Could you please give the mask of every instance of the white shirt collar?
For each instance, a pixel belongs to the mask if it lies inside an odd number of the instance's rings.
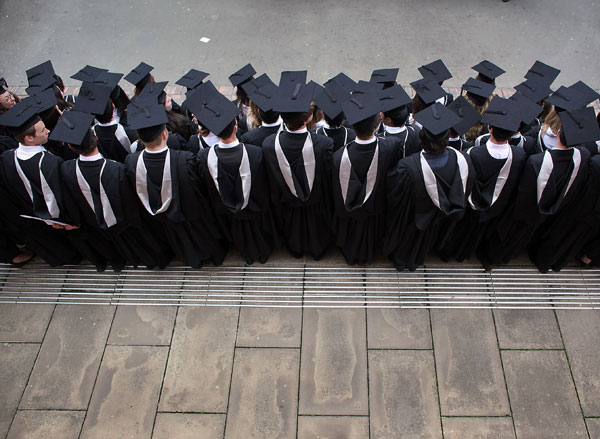
[[[210,132],[207,136],[202,137],[206,143],[207,145],[212,146],[219,143],[219,139],[214,133]]]
[[[358,138],[355,138],[354,141],[355,143],[360,144],[369,144],[375,141],[376,139],[376,137],[374,136],[367,140],[362,140]]]
[[[103,158],[102,154],[98,152],[98,153],[91,156],[86,156],[80,155],[79,158],[82,161],[94,161],[99,160]]]
[[[398,127],[393,127],[383,124],[384,130],[388,133],[393,134],[397,134],[406,131],[406,126]]]
[[[228,144],[226,144],[221,141],[218,142],[218,147],[224,149],[233,148],[239,145],[240,144],[239,140],[236,139],[236,140]]]
[[[448,141],[459,141],[460,139],[460,137],[449,137]]]
[[[307,128],[305,127],[296,131],[292,131],[288,129],[288,132],[292,134],[299,134],[308,132]]]
[[[512,139],[521,138],[521,133],[517,133],[512,136],[511,137]]]
[[[493,158],[498,159],[506,159],[508,156],[510,150],[510,146],[508,142],[501,144],[496,144],[489,140],[486,143],[486,147],[489,153]]]
[[[159,150],[158,150],[151,151],[147,149],[143,150],[146,152],[144,153],[155,154],[159,154],[166,151],[168,148],[168,146],[165,146],[165,147]]]
[[[111,126],[116,125],[119,123],[116,119],[112,118],[114,119],[107,123],[102,123],[98,122],[97,125],[103,127]]]
[[[274,123],[269,124],[262,122],[261,126],[266,127],[273,127],[281,125],[282,121],[281,117],[279,117],[277,121]]]
[[[31,146],[27,146],[20,143],[17,149],[16,153],[18,158],[22,160],[27,160],[31,158],[37,154],[41,152],[45,152],[47,151],[43,146],[39,145]]]
[[[325,120],[323,119],[324,120],[317,121],[316,124],[316,128],[319,128],[325,126],[326,124]]]

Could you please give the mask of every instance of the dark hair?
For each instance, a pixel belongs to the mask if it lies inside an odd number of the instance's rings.
[[[90,127],[81,145],[68,144],[70,149],[74,152],[81,155],[88,154],[92,153],[97,146],[97,141],[95,135],[92,134],[92,131]]]
[[[281,113],[281,116],[286,126],[290,131],[294,131],[299,130],[309,119],[312,114],[311,110],[307,112],[299,112]]]
[[[56,81],[55,85],[63,92],[65,91],[65,87],[64,83],[62,79],[59,75],[55,74],[54,77]]]
[[[216,134],[220,139],[225,139],[230,137],[233,133],[236,126],[237,120],[235,119],[227,125],[222,131]]]
[[[415,114],[424,109],[428,107],[427,106],[424,101],[420,98],[418,94],[416,94],[413,98],[411,103],[412,107],[412,113]]]
[[[280,115],[279,113],[272,110],[266,111],[260,110],[259,108],[259,113],[261,118],[263,122],[267,124],[271,124],[275,123],[279,119]]]
[[[6,91],[11,95],[12,95],[15,100],[15,103],[19,103],[21,101],[19,97],[16,94],[9,90]],[[2,106],[0,106],[0,114],[2,114],[9,110],[9,109],[6,108]]]
[[[409,112],[407,106],[403,106],[384,112],[384,117],[389,117],[394,125],[396,127],[400,127],[406,124],[408,120]]]
[[[51,132],[54,129],[61,115],[58,110],[54,107],[46,110],[40,113],[39,114],[45,125]]]
[[[419,136],[423,150],[427,153],[435,155],[441,154],[446,150],[448,143],[449,131],[447,130],[437,135],[432,134],[430,131],[423,127],[419,133]]]
[[[35,128],[35,124],[23,131],[13,135],[14,139],[18,141],[19,143],[23,144],[26,136],[35,136],[36,131]]]
[[[148,80],[144,80],[146,77],[136,85],[134,92],[134,95],[137,96],[141,93],[144,87],[149,83],[155,83],[155,79],[153,75],[149,73],[148,74],[147,76],[149,76]]]
[[[379,112],[373,115],[352,125],[355,132],[357,138],[361,139],[365,139],[371,137],[374,133],[380,120],[379,117]]]
[[[511,138],[514,133],[508,130],[502,128],[491,126],[490,127],[490,134],[498,141],[502,142],[506,142]]]
[[[104,111],[101,115],[96,115],[95,117],[98,122],[104,124],[109,123],[113,118],[113,106],[111,101],[109,100],[106,107]]]
[[[123,117],[124,112],[125,114],[126,109],[130,102],[129,98],[120,86],[117,85],[111,93],[111,99],[117,110],[119,117]]]
[[[72,109],[74,106],[74,104],[67,102],[64,98],[64,96],[61,88],[57,85],[53,86],[55,97],[56,97],[57,105],[62,112],[66,109]]]
[[[187,141],[191,135],[191,129],[190,122],[188,118],[176,112],[172,111],[167,111],[167,115],[168,121],[167,126],[167,130],[172,133],[177,133],[181,135]]]
[[[243,84],[239,84],[236,88],[236,105],[241,108],[241,104],[248,106],[249,106],[249,98],[247,94],[241,86]]]
[[[327,124],[332,128],[336,128],[340,127],[345,119],[345,114],[342,112],[334,118],[333,119],[328,116],[324,112],[324,118]]]

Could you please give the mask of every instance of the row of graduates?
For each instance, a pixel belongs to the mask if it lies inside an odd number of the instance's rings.
[[[196,154],[169,146],[166,83],[155,83],[143,63],[129,74],[148,79],[125,113],[129,129],[136,131],[138,142],[127,136],[134,148],[122,159],[124,166],[102,155],[99,116],[119,116],[111,95],[115,88],[84,83],[73,110],[62,113],[49,139],[67,146],[80,158],[63,162],[42,148],[48,134],[40,117],[42,98],[21,103],[0,121],[11,129],[19,146],[2,154],[2,180],[19,215],[13,215],[22,241],[52,265],[74,262],[80,253],[102,270],[108,261],[117,269],[128,264],[164,267],[174,251],[185,263],[196,268],[209,261],[220,265],[231,242],[237,246],[248,263],[266,261],[281,235],[291,253],[298,257],[308,253],[319,260],[334,239],[349,264],[370,262],[381,247],[398,269],[418,267],[432,246],[445,258],[467,259],[475,250],[484,263],[506,263],[532,242],[532,258],[541,270],[559,269],[583,248],[581,243],[590,239],[596,230],[594,205],[597,195],[584,180],[595,176],[587,148],[570,148],[583,143],[597,150],[598,126],[592,109],[585,106],[597,98],[580,92],[580,87],[557,91],[548,101],[556,102],[552,113],[561,124],[554,149],[539,154],[519,131],[531,130],[543,108],[524,95],[511,100],[488,96],[483,119],[468,94],[482,97],[481,74],[466,85],[467,95],[454,100],[441,87],[440,77],[430,76],[411,84],[417,93],[412,101],[401,86],[389,83],[393,69],[373,73],[372,81],[350,84],[343,73],[320,87],[306,82],[306,72],[284,72],[277,87],[265,74],[257,78],[250,64],[232,76],[232,83],[243,92],[236,107],[209,82],[200,81],[189,89],[181,112],[201,124]],[[314,115],[311,102],[324,112],[326,122],[313,133],[306,130]],[[490,132],[476,138],[477,147],[470,148],[463,135],[477,125]],[[573,205],[587,211],[576,216],[581,235],[576,237],[565,220],[572,220]],[[252,114],[258,114],[262,125],[238,136],[238,127],[251,127]],[[435,74],[445,67],[439,60],[423,68]],[[115,143],[122,144],[121,124],[113,122]],[[541,84],[546,65],[535,63]],[[50,229],[32,218],[43,219],[57,229]],[[406,123],[412,105],[413,124]],[[484,60],[489,72],[496,66]]]

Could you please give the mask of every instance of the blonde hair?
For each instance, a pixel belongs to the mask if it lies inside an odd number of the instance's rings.
[[[260,110],[256,104],[251,100],[250,101],[249,110],[246,119],[247,127],[248,131],[249,131],[258,127],[262,125],[262,119],[260,115]]]
[[[483,123],[479,122],[474,126],[472,127],[465,133],[465,139],[471,142],[481,135],[484,127]],[[487,110],[494,95],[490,96],[482,106],[478,105],[465,94],[464,96],[467,101],[479,112],[482,117]]]
[[[546,133],[549,129],[556,135],[558,135],[558,132],[561,128],[561,123],[560,118],[554,107],[552,108],[546,117],[540,131],[542,134]]]

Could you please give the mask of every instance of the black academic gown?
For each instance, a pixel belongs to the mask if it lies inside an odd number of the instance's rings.
[[[15,157],[17,150],[10,150],[3,153],[0,159],[0,179],[15,211],[14,219],[11,224],[18,232],[18,239],[53,267],[66,264],[78,264],[81,258],[77,247],[77,241],[78,230],[68,231],[56,229],[38,220],[22,218],[23,215],[45,219],[51,219],[70,224],[71,219],[67,216],[63,206],[63,200],[60,173],[60,166],[62,159],[47,152],[40,152],[26,160],[17,159],[27,181],[31,186],[33,201],[18,173],[15,163]],[[40,161],[42,174],[52,192],[53,201],[58,210],[52,213],[45,201],[43,192],[41,188]]]
[[[265,139],[271,135],[275,134],[280,129],[281,125],[271,127],[267,127],[261,126],[254,129],[246,132],[240,136],[239,135],[240,142],[261,147]]]
[[[348,128],[343,126],[336,128],[330,128],[320,127],[316,130],[316,134],[323,135],[332,139],[334,143],[333,148],[333,152],[337,151],[355,139],[356,137],[354,130],[352,128]]]
[[[421,151],[421,146],[418,133],[419,131],[410,125],[406,125],[406,129],[399,133],[390,133],[384,130],[377,136],[384,139],[394,139],[397,143],[398,153],[400,159]]]
[[[515,137],[511,137],[508,141],[511,146],[516,146],[524,150],[527,156],[528,156],[541,151],[536,151],[536,139],[528,135],[519,134],[519,135]],[[489,139],[491,135],[487,133],[480,136],[475,140],[474,145],[475,146],[485,145]]]
[[[13,138],[9,136],[0,135],[0,153],[4,152],[4,151],[12,149],[16,149],[18,146],[18,142]]]
[[[284,238],[289,251],[296,257],[300,257],[305,253],[309,253],[317,260],[323,256],[332,240],[332,232],[330,228],[332,215],[330,180],[331,158],[333,142],[330,138],[311,133],[299,133],[279,132],[280,140],[282,150],[291,170],[291,177],[296,195],[291,192],[282,174],[275,149],[275,135],[269,136],[263,143],[263,155],[269,178],[269,186],[271,190],[271,204],[276,223]],[[315,175],[312,190],[310,190],[302,153],[307,134],[312,138],[315,160]]]
[[[268,182],[261,148],[257,146],[241,143],[231,148],[222,148],[218,146],[202,150],[199,155],[199,165],[200,173],[207,188],[209,198],[223,234],[229,242],[237,246],[243,258],[250,264],[257,260],[262,263],[266,262],[278,242],[278,232],[270,210],[270,206]],[[249,169],[249,186],[245,199],[242,179],[239,172],[248,172],[241,167],[244,147],[247,154]],[[216,157],[216,174],[214,168],[209,167],[209,156],[213,161]],[[218,189],[215,181],[215,176],[218,184]]]
[[[130,154],[126,159],[127,172],[131,183],[135,189],[141,203],[144,191],[146,191],[150,210],[142,205],[140,209],[144,215],[151,217],[160,224],[171,247],[186,265],[196,268],[201,267],[208,259],[217,265],[222,264],[226,253],[226,247],[221,241],[221,235],[213,212],[205,194],[205,189],[199,178],[195,156],[189,151],[169,150],[171,165],[171,202],[166,206],[167,200],[161,198],[161,192],[167,151],[152,154],[145,151]],[[136,188],[136,171],[138,159],[140,155],[147,170],[146,184],[140,180],[140,188]],[[163,205],[166,210],[157,213]]]
[[[388,139],[380,139],[368,144],[359,144],[352,141],[344,148],[338,150],[333,154],[332,163],[332,184],[334,208],[332,227],[335,233],[335,242],[348,264],[371,264],[377,251],[382,248],[385,230],[386,196],[386,182],[387,172],[398,162],[398,152],[397,145]],[[378,145],[378,156],[375,177],[368,178],[368,174],[374,159],[376,145]],[[351,165],[349,169],[346,162],[342,164],[345,149]],[[345,181],[348,181],[345,198],[343,194],[342,184],[346,185]],[[366,191],[371,191],[369,196],[365,201]]]
[[[588,170],[588,176],[585,186],[585,192],[583,197],[586,203],[578,204],[578,210],[574,213],[580,221],[579,224],[582,234],[580,239],[584,242],[576,256],[586,256],[591,259],[591,266],[600,266],[600,155],[596,154],[590,160]]]
[[[425,181],[426,176],[421,159],[425,153],[414,154],[402,160],[389,172],[387,180],[387,194],[386,233],[384,239],[384,250],[398,271],[406,268],[413,270],[422,265],[429,250],[435,246],[442,246],[453,224],[461,219],[465,213],[475,177],[473,165],[467,154],[451,149],[446,149],[447,161],[443,166],[437,167],[431,166],[437,192],[437,198],[427,192]],[[464,164],[462,175],[459,169],[459,162]],[[433,202],[434,197],[439,207]],[[463,176],[466,180],[463,184]]]
[[[125,136],[122,141],[118,139],[116,133],[119,128],[120,124],[116,124],[107,126],[95,125],[94,130],[98,138],[98,150],[105,158],[117,161],[123,163],[127,155],[131,153],[131,146],[137,139],[137,134],[131,130],[123,128],[122,132]],[[129,141],[129,145],[127,145],[127,140]]]
[[[155,267],[164,268],[173,256],[168,243],[163,238],[158,227],[154,228],[142,220],[139,210],[136,195],[127,178],[125,165],[114,161],[102,158],[94,161],[78,161],[81,173],[89,188],[93,209],[84,195],[84,191],[89,189],[77,179],[76,160],[64,162],[61,167],[62,178],[66,188],[65,195],[65,206],[70,216],[81,225],[94,248],[117,270],[125,264],[130,264],[134,266],[143,265],[151,269]],[[108,206],[102,202],[100,184],[108,200]]]
[[[510,164],[507,164],[508,159],[497,159],[491,156],[485,144],[472,148],[467,151],[472,161],[476,176],[468,208],[463,219],[455,224],[444,244],[437,248],[438,255],[444,260],[456,259],[460,262],[469,258],[478,248],[481,242],[485,241],[488,230],[495,230],[498,219],[508,205],[514,198],[515,193],[526,158],[525,153],[521,147],[511,145],[512,158]],[[504,178],[505,182],[500,190],[500,184]],[[501,191],[494,197],[496,188]]]
[[[524,165],[514,202],[510,203],[502,214],[495,229],[486,239],[486,245],[479,248],[490,263],[495,264],[507,263],[521,254],[530,245],[530,256],[541,271],[547,271],[568,243],[560,243],[555,239],[561,234],[552,232],[562,227],[570,227],[569,210],[578,197],[586,177],[589,154],[586,150],[580,148],[580,161],[579,170],[574,174],[573,157],[576,149],[562,150],[555,149],[530,156]],[[553,166],[542,192],[538,196],[538,184],[546,180],[543,176],[549,170],[546,166],[542,167],[545,156]],[[572,175],[574,179],[568,191],[569,183]],[[563,209],[566,214],[557,216]],[[549,240],[545,245],[542,240]]]

